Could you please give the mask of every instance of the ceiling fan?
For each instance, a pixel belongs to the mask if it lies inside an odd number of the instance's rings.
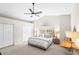
[[[36,12],[35,13],[34,7],[35,3],[32,3],[33,7],[33,9],[29,9],[30,13],[23,13],[26,14],[31,15],[32,18],[33,16],[34,15],[39,17],[38,13],[39,14],[43,12],[42,11]]]

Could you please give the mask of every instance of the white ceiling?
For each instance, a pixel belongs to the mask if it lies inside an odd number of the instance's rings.
[[[25,12],[29,12],[29,10],[27,9],[32,8],[32,4],[30,3],[0,3],[0,15],[3,16],[17,19],[22,20],[26,20],[30,21],[38,19],[41,17],[45,16],[46,15],[61,15],[65,14],[63,15],[67,14],[71,14],[71,11],[74,4],[70,3],[36,3],[35,6],[35,11],[41,11],[44,13],[40,14],[40,17],[35,16],[32,18],[31,19],[30,15],[24,15]]]

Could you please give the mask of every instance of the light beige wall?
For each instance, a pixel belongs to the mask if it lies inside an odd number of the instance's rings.
[[[79,4],[75,4],[72,10],[71,19],[71,27],[73,31],[73,27],[76,26],[78,32],[79,30]]]
[[[69,15],[61,15],[60,17],[59,15],[60,21],[60,37],[62,41],[66,36],[65,34],[66,32],[67,31],[71,31],[71,16]]]
[[[29,23],[28,22],[20,21],[13,19],[2,17],[0,17],[0,23],[3,23],[14,24],[14,40],[15,44],[17,44],[22,43],[23,39],[23,26],[24,24],[28,26]]]
[[[60,27],[59,23],[60,23],[58,16],[45,16],[39,19],[40,20],[35,21],[35,28],[37,31],[37,36],[39,36],[39,29],[42,28],[46,28],[54,30],[58,30],[59,32],[59,25]],[[46,23],[49,25],[44,27],[45,26],[42,26]]]
[[[60,39],[63,39],[65,36],[65,31],[70,31],[71,25],[70,27],[71,24],[70,19],[70,15],[60,15],[62,16],[58,15],[60,16],[43,16],[45,17],[38,19],[40,20],[35,21],[35,28],[37,31],[37,36],[39,36],[39,28],[40,28],[44,27],[42,26],[44,23],[48,23],[49,26],[52,26],[47,28],[51,29],[49,28],[51,28],[55,30],[55,31],[59,31],[60,35]]]
[[[79,4],[75,4],[72,10],[71,19],[71,28],[73,31],[73,27],[76,26],[77,32],[79,32]],[[78,39],[73,39],[73,40],[76,44],[78,49],[79,47],[79,37]]]

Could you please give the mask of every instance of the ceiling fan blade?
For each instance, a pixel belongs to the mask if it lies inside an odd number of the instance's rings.
[[[43,12],[41,11],[37,12],[33,14],[39,14]]]
[[[29,9],[31,13],[33,13],[32,9]]]
[[[23,13],[26,14],[32,14],[30,13]]]

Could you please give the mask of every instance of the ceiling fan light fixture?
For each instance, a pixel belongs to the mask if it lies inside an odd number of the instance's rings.
[[[29,9],[29,11],[32,13],[23,13],[26,14],[31,15],[32,18],[33,16],[34,15],[39,17],[39,15],[37,15],[42,13],[42,11],[35,12],[34,9],[34,7],[35,3],[32,3],[33,7],[33,9]]]

